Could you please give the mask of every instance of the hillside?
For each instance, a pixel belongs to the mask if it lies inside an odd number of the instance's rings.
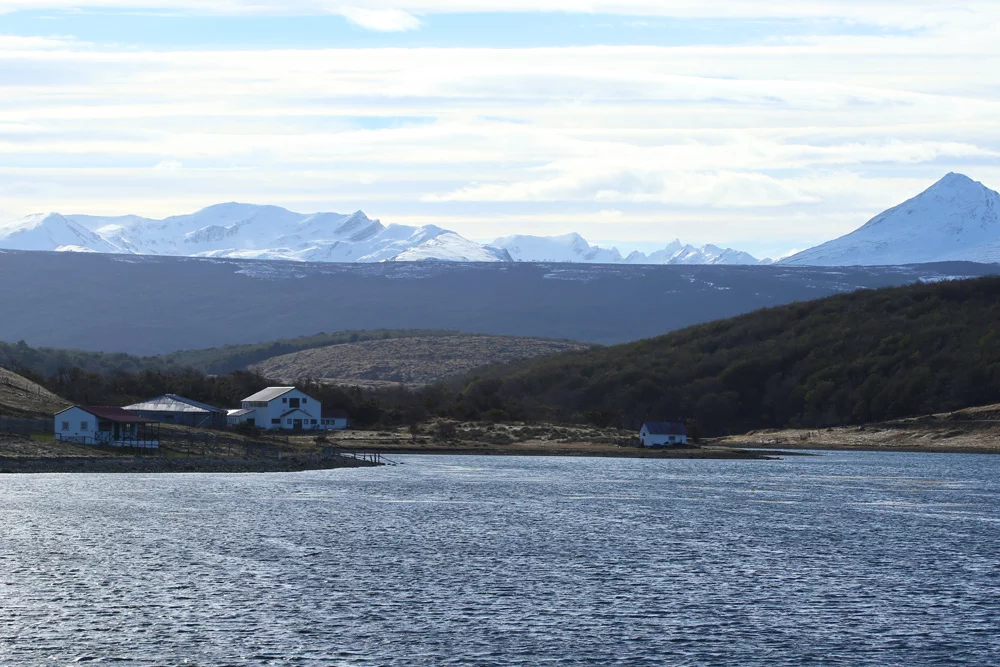
[[[28,380],[4,368],[0,368],[0,417],[39,417],[50,418],[55,412],[69,406],[68,402],[35,383]]]
[[[469,415],[490,412],[503,418],[584,419],[635,427],[646,418],[683,417],[696,420],[703,436],[736,433],[758,428],[817,427],[871,422],[1000,402],[1000,278],[985,278],[852,293],[760,311],[634,343],[567,354],[488,369],[455,383],[457,409]]]
[[[985,453],[1000,453],[1000,403],[944,413],[926,415],[858,426],[817,429],[771,429],[759,430],[720,439],[720,443],[729,446],[792,449],[852,449],[873,451],[952,452]]]
[[[108,353],[66,349],[28,346],[25,342],[11,343],[0,342],[0,366],[27,371],[42,376],[50,376],[76,368],[86,373],[106,374],[119,372],[134,373],[143,371],[176,372],[192,369],[211,374],[223,374],[245,369],[252,364],[264,361],[272,357],[308,349],[344,343],[405,337],[423,337],[454,336],[458,332],[439,330],[398,330],[380,329],[371,331],[344,331],[253,343],[180,351],[154,356],[140,356],[123,353]]]
[[[319,331],[394,329],[447,329],[473,333],[560,339],[606,344],[626,342],[762,308],[849,291],[958,276],[969,277],[1000,273],[1000,265],[952,264],[905,267],[833,269],[775,266],[717,266],[419,262],[366,264],[312,263],[77,253],[0,251],[0,312],[19,314],[15,317],[0,317],[0,341],[26,341],[28,345],[148,355],[312,335]]]
[[[451,335],[441,336],[396,337],[315,348],[271,358],[249,367],[267,377],[290,381],[302,378],[317,378],[347,384],[401,383],[411,385],[427,384],[486,365],[559,352],[584,349],[589,346],[568,341],[483,335]]]
[[[431,339],[441,337],[454,337],[459,334],[455,331],[419,329],[375,329],[377,330],[344,331],[281,339],[259,343],[229,345],[211,348],[181,351],[149,358],[153,362],[169,366],[188,367],[212,374],[222,374],[269,362],[276,357],[289,356],[297,352],[346,344],[354,344],[370,341],[383,341],[402,338],[412,338]],[[288,377],[318,377],[316,372],[307,372],[303,375],[294,375]]]

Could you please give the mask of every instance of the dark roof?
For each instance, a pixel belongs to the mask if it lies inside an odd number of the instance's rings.
[[[343,410],[339,409],[332,409],[324,408],[322,411],[322,417],[329,419],[347,419],[349,416],[347,412]]]
[[[294,408],[282,414],[280,417],[284,418],[297,412],[301,412],[308,417],[312,419],[312,415],[308,412],[301,408]]]
[[[290,386],[285,386],[283,387],[268,387],[243,399],[243,402],[269,402],[297,388]]]
[[[644,426],[650,434],[657,435],[687,435],[685,424],[678,422],[646,422]]]
[[[74,406],[99,418],[108,421],[122,423],[157,423],[156,421],[142,417],[118,407]]]

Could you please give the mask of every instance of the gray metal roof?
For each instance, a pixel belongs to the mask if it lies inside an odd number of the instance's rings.
[[[196,413],[202,414],[211,413],[220,413],[225,411],[218,408],[173,394],[168,394],[143,402],[125,406],[124,409],[132,411],[157,412]]]
[[[256,411],[253,409],[231,409],[227,411],[227,417],[238,417],[246,415]]]
[[[243,399],[243,401],[262,402],[268,402],[283,395],[284,394],[295,389],[295,387],[269,387]]]

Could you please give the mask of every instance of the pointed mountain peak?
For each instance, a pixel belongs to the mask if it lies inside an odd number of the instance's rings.
[[[30,214],[18,219],[4,223],[0,223],[0,227],[11,229],[31,229],[39,227],[54,225],[65,225],[72,224],[65,217],[56,212],[40,213]]]
[[[925,192],[935,193],[942,192],[967,192],[971,193],[980,192],[987,189],[984,185],[962,174],[954,172],[950,172],[930,187]]]

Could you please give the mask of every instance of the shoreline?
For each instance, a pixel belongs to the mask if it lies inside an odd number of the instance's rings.
[[[893,453],[959,454],[1000,455],[1000,449],[989,447],[978,447],[964,446],[950,447],[946,446],[892,445],[865,445],[845,443],[763,443],[739,442],[734,438],[731,444],[735,447],[739,447],[751,450],[768,451],[777,449],[784,450],[811,451],[847,451]]]
[[[0,475],[7,474],[79,473],[88,474],[118,473],[135,474],[164,473],[168,474],[187,473],[251,473],[296,472],[348,468],[377,467],[374,463],[342,457],[320,459],[290,456],[279,459],[202,458],[126,457],[72,457],[0,457]]]
[[[280,459],[251,459],[196,457],[175,458],[130,456],[114,457],[55,456],[51,457],[0,457],[0,474],[49,474],[54,473],[107,474],[254,473],[298,472],[347,468],[363,468],[397,464],[388,457],[383,464],[340,456],[322,458],[287,456]],[[777,460],[784,456],[812,456],[804,452],[784,452],[773,449],[749,449],[727,448],[663,450],[659,451],[626,450],[621,452],[605,451],[489,448],[449,447],[409,448],[372,448],[368,451],[387,457],[395,455],[470,456],[549,456],[587,458],[625,458],[681,460],[743,460],[758,461]]]
[[[481,447],[439,445],[435,446],[369,446],[362,449],[389,457],[396,455],[444,455],[467,456],[544,456],[598,458],[670,459],[677,460],[705,459],[718,460],[773,460],[781,456],[810,456],[803,452],[782,452],[774,448],[709,447],[666,449],[616,448],[588,446],[538,447],[499,446]]]

